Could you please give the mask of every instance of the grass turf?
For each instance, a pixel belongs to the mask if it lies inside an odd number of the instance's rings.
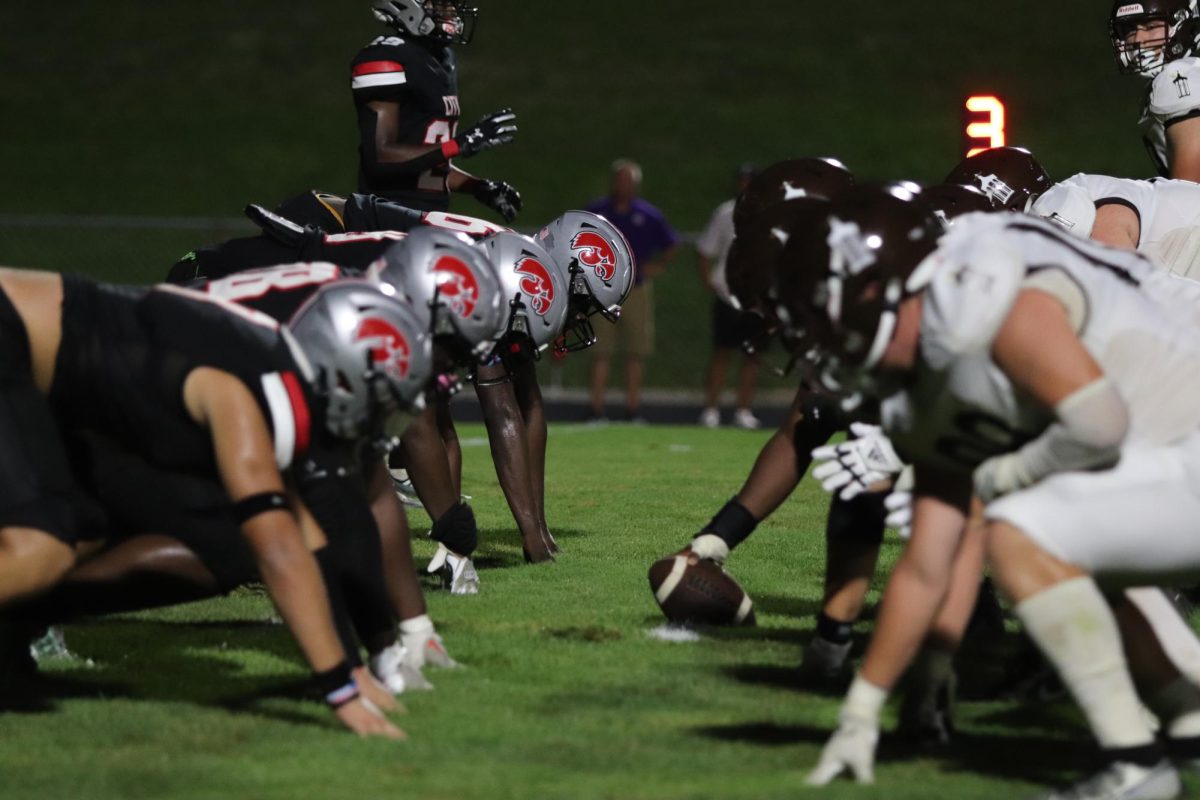
[[[409,713],[397,720],[411,736],[405,744],[357,740],[339,731],[317,702],[306,698],[299,658],[265,597],[253,593],[152,613],[97,620],[67,627],[67,641],[82,661],[52,663],[44,670],[52,686],[52,709],[0,715],[0,798],[396,798],[776,798],[803,796],[802,780],[835,722],[839,691],[816,694],[799,690],[791,679],[821,595],[825,498],[811,480],[737,552],[730,566],[756,600],[758,628],[711,633],[698,643],[672,644],[650,640],[645,631],[662,622],[645,583],[649,562],[679,547],[735,491],[767,434],[678,428],[553,426],[549,449],[549,517],[565,554],[553,567],[525,567],[479,428],[465,426],[465,482],[483,530],[481,595],[470,598],[429,591],[431,613],[463,670],[428,672],[437,691],[406,696]],[[1091,752],[1086,733],[1070,708],[967,701],[959,707],[960,733],[955,747],[935,757],[913,755],[885,735],[875,789],[840,783],[820,796],[911,798],[1010,798],[1079,773]],[[975,655],[964,677],[996,676],[992,653]],[[900,544],[889,535],[883,561],[894,561]],[[419,512],[410,515],[414,530],[422,531],[428,520]],[[433,553],[427,542],[418,542],[419,558]]]

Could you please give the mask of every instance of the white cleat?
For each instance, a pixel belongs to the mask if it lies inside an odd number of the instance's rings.
[[[838,644],[815,635],[804,651],[802,662],[798,670],[801,682],[827,682],[836,679],[843,671],[853,643]]]
[[[733,425],[737,428],[747,430],[755,430],[761,427],[761,422],[753,413],[749,408],[742,408],[736,410],[733,416]]]
[[[699,419],[699,424],[703,427],[711,429],[719,428],[720,424],[720,413],[718,409],[714,407],[706,407],[702,412]]]
[[[452,594],[461,595],[473,595],[479,592],[479,577],[471,558],[458,555],[448,550],[444,545],[440,544],[438,550],[426,569],[429,574],[441,574],[444,587],[448,588]]]
[[[1127,762],[1114,762],[1105,769],[1066,789],[1041,796],[1040,800],[1171,800],[1180,796],[1182,788],[1178,772],[1168,760],[1163,760],[1150,768]]]
[[[433,690],[433,686],[422,674],[419,667],[411,664],[404,644],[397,642],[377,654],[370,657],[369,668],[372,674],[378,680],[393,694],[399,695],[406,691]]]
[[[409,477],[406,469],[389,469],[394,491],[404,506],[415,508],[424,508]]]

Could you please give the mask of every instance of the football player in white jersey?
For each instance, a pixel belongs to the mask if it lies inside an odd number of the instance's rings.
[[[1145,145],[1158,173],[1164,177],[1200,180],[1200,58],[1196,58],[1197,40],[1200,36],[1200,18],[1196,0],[1143,0],[1139,2],[1115,0],[1109,19],[1110,34],[1120,70],[1124,73],[1135,74],[1151,79],[1140,120]]]
[[[955,572],[982,539],[996,582],[1014,603],[1015,613],[1076,698],[1108,759],[1105,769],[1057,798],[1172,798],[1180,792],[1179,776],[1144,718],[1130,674],[1132,668],[1174,754],[1191,758],[1200,744],[1200,689],[1179,676],[1134,608],[1118,597],[1111,609],[1091,576],[1111,586],[1136,585],[1168,576],[1200,573],[1200,542],[1193,525],[1200,508],[1200,410],[1191,401],[1200,389],[1200,329],[1194,309],[1145,258],[1074,238],[1047,222],[1018,215],[966,215],[943,238],[930,209],[905,189],[860,188],[832,205],[825,225],[806,236],[811,246],[798,295],[810,298],[804,314],[830,363],[880,401],[882,426],[917,467],[912,538],[892,575],[862,669],[846,697],[838,726],[809,781],[823,785],[848,768],[860,781],[871,781],[882,704],[923,641],[940,632],[932,625],[949,597]],[[1124,654],[1116,617],[1144,635]],[[984,502],[980,524],[970,525],[972,495]]]
[[[1182,180],[1136,180],[1081,173],[1055,185],[1036,200],[1031,210],[1034,215],[1044,217],[1074,233],[1122,249],[1139,251],[1177,274],[1193,278],[1200,277],[1200,184]]]

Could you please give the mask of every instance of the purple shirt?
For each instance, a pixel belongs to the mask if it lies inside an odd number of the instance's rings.
[[[628,212],[621,213],[617,211],[611,198],[604,198],[589,204],[587,210],[605,217],[624,234],[629,244],[634,258],[635,285],[643,284],[643,275],[637,264],[650,262],[661,253],[678,243],[679,238],[658,208],[640,198],[634,199]]]

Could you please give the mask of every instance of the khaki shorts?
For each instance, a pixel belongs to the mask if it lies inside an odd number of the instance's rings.
[[[618,351],[631,358],[646,358],[653,354],[654,330],[652,287],[648,283],[634,288],[622,307],[620,320],[612,325],[599,316],[592,318],[597,341],[592,349],[596,357],[612,358]]]

